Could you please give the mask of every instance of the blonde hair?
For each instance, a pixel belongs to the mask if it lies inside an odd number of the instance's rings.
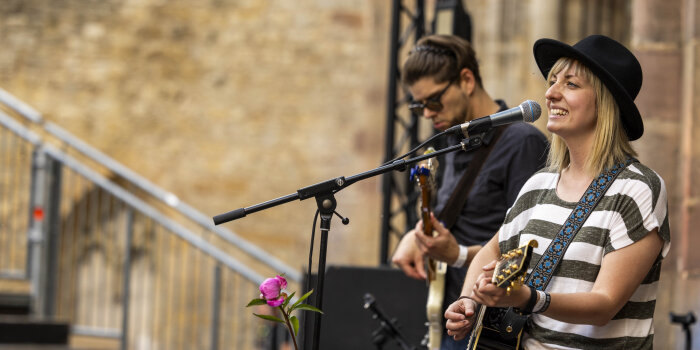
[[[562,57],[552,66],[546,80],[551,81],[552,76],[573,67],[574,74],[587,80],[592,86],[595,93],[597,117],[594,138],[593,147],[584,166],[587,173],[592,176],[597,176],[605,169],[629,157],[636,157],[636,153],[633,149],[621,123],[619,107],[612,94],[599,78],[587,67],[572,58]],[[560,172],[569,165],[570,161],[569,151],[564,141],[557,135],[553,133],[547,161],[547,165],[550,170]]]

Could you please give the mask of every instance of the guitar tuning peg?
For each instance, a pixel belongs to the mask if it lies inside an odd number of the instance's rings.
[[[523,254],[523,253],[522,249],[518,249],[516,252],[517,255],[519,256]]]
[[[519,279],[520,283],[523,284],[524,284],[525,280],[525,276],[520,276]]]
[[[510,296],[511,291],[511,287],[509,287],[511,286],[507,287],[506,291],[506,295],[509,296]]]
[[[506,278],[502,275],[499,275],[497,278],[501,281],[502,281]]]
[[[508,275],[511,274],[511,270],[509,269],[507,269],[503,271],[504,273]]]
[[[511,265],[511,269],[515,269],[514,270],[518,268],[518,265],[514,263],[514,264]]]

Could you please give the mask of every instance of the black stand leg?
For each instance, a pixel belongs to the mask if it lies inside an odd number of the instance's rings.
[[[347,178],[342,176],[299,189],[297,192],[252,206],[238,209],[213,217],[214,224],[218,225],[247,216],[249,214],[295,200],[304,200],[312,197],[316,198],[317,203],[321,217],[321,235],[316,293],[317,308],[322,309],[322,303],[328,233],[330,229],[330,221],[334,213],[341,218],[343,224],[347,225],[349,220],[339,215],[335,210],[337,203],[333,194],[354,183],[368,178],[395,170],[404,171],[408,165],[443,154],[461,150],[468,152],[481,146],[481,136],[477,135],[463,140],[457,145],[453,145],[432,153],[405,160],[400,159],[372,170],[357,174]],[[319,344],[322,315],[316,312],[314,320],[314,332],[312,349],[319,350]]]
[[[337,203],[333,195],[316,196],[317,204],[320,212],[321,222],[320,226],[321,234],[319,253],[319,258],[317,276],[316,296],[317,308],[322,310],[322,305],[324,283],[325,275],[328,234],[330,227],[331,219],[335,211]],[[322,314],[315,312],[314,324],[313,350],[319,350],[320,336]]]

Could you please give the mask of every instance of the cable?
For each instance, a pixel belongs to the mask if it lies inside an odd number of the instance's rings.
[[[313,257],[314,243],[315,231],[317,220],[321,211],[318,208],[314,217],[311,237],[309,257],[307,276],[306,283],[306,287],[305,291],[307,292],[311,290],[310,287],[311,274]]]
[[[413,153],[419,149],[423,147],[438,137],[443,136],[446,132],[444,131],[434,135],[414,148],[408,152],[404,154],[382,164],[382,166],[388,165]]]

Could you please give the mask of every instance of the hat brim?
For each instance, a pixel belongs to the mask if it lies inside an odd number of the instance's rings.
[[[547,78],[549,72],[558,59],[562,57],[569,57],[581,62],[595,74],[611,92],[617,103],[620,110],[622,124],[630,142],[640,138],[644,131],[643,122],[639,111],[632,97],[628,94],[626,89],[615,79],[613,75],[586,54],[569,45],[553,39],[540,39],[535,42],[533,49],[535,60],[543,76]]]

